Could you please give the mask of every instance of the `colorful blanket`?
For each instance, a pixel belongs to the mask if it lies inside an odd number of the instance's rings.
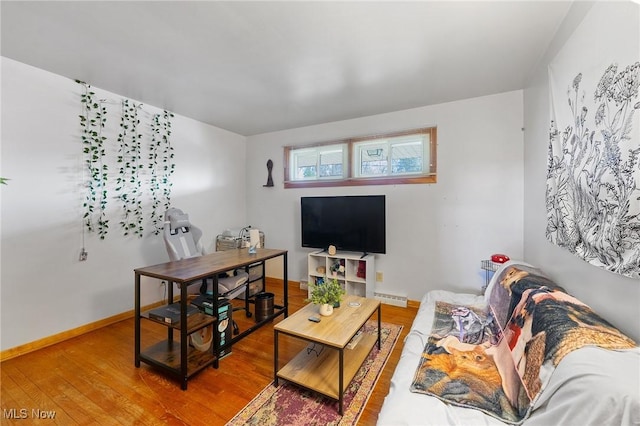
[[[486,307],[457,306],[437,301],[434,323],[411,386],[411,391],[432,395],[448,403],[480,410],[507,423],[519,424],[528,417],[534,402],[548,381],[553,370],[566,354],[585,346],[592,345],[610,349],[625,349],[635,347],[634,342],[596,314],[586,305],[570,295],[535,269],[517,265],[502,269],[488,293]]]

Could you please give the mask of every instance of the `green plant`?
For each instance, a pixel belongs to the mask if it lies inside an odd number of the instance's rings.
[[[322,282],[319,282],[314,285],[311,293],[311,297],[306,300],[318,305],[327,304],[334,305],[340,302],[345,293],[345,291],[336,278],[328,279],[325,277]]]
[[[7,185],[7,181],[11,179],[0,177],[0,184],[2,184]]]
[[[81,136],[83,151],[83,184],[85,188],[83,223],[83,233],[96,231],[101,239],[105,239],[109,225],[107,217],[107,202],[110,198],[115,199],[120,203],[121,217],[119,224],[125,236],[132,235],[143,237],[145,219],[150,219],[153,225],[153,234],[159,234],[163,227],[163,213],[169,208],[172,184],[171,177],[175,170],[174,155],[170,140],[171,134],[171,120],[175,115],[165,110],[162,114],[154,114],[150,124],[150,141],[148,145],[142,141],[146,138],[146,122],[142,125],[141,120],[145,118],[142,104],[124,99],[121,103],[121,114],[120,125],[117,141],[117,175],[110,174],[109,165],[113,163],[113,150],[107,140],[108,129],[103,133],[107,116],[106,99],[98,99],[90,85],[80,80],[74,80],[84,88],[81,94],[82,113],[79,115],[82,132]],[[145,207],[146,189],[151,199],[151,217],[145,217]],[[116,193],[115,197],[108,194],[108,190]],[[6,178],[2,178],[0,184],[6,184]]]
[[[141,140],[143,135],[138,130],[139,121],[138,110],[143,105],[124,99],[122,103],[122,113],[118,138],[119,150],[117,160],[119,167],[119,175],[116,181],[116,191],[122,204],[123,214],[120,224],[125,236],[132,233],[141,238],[143,234],[143,217],[141,181],[139,175],[141,164]]]
[[[86,229],[91,232],[97,229],[100,239],[104,239],[107,233],[109,219],[106,218],[107,196],[108,166],[104,161],[106,154],[105,144],[106,138],[102,134],[106,119],[106,108],[103,104],[105,100],[95,100],[95,92],[90,90],[91,86],[80,80],[75,81],[82,86],[84,90],[81,96],[81,101],[83,108],[82,114],[79,116],[82,129],[82,140],[85,168],[90,173],[86,183],[87,192],[83,206],[85,210],[83,218]],[[94,213],[98,214],[97,222],[94,226]]]
[[[175,115],[165,110],[162,115],[158,114],[154,114],[151,124],[151,141],[149,149],[149,164],[148,166],[150,170],[149,189],[152,201],[152,205],[151,220],[153,224],[155,235],[159,234],[163,226],[163,211],[165,211],[171,206],[170,202],[172,182],[170,178],[175,169],[173,149],[170,142],[171,130],[171,118]]]

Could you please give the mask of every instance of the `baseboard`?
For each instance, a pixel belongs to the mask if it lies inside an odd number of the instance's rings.
[[[0,362],[14,358],[70,339],[96,330],[133,317],[135,312],[133,309],[116,315],[93,322],[82,326],[59,333],[8,349],[4,350],[0,352]],[[142,307],[142,310],[148,310],[163,305],[165,301],[159,301],[152,304]]]
[[[61,342],[104,327],[121,321],[133,317],[135,311],[126,312],[78,327],[24,344],[0,352],[0,362],[20,356]]]
[[[134,317],[135,311],[131,310],[100,320],[69,330],[49,336],[21,345],[1,351],[0,352],[0,362],[14,358],[59,343],[113,324]],[[272,285],[277,285],[282,286],[283,280],[269,277],[265,277],[265,282],[267,286]],[[163,305],[165,301],[159,301],[152,304],[141,307],[142,312],[143,311]],[[299,286],[298,282],[289,281],[289,286]],[[179,299],[179,296],[174,296],[175,300]]]

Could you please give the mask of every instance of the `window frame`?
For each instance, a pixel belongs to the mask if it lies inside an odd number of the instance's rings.
[[[382,134],[350,138],[341,140],[324,142],[295,146],[284,146],[284,188],[303,188],[326,187],[379,185],[414,184],[432,184],[437,182],[437,127],[429,127]],[[427,135],[429,140],[428,148],[423,147],[424,152],[429,152],[429,158],[428,171],[420,174],[356,177],[353,169],[354,165],[355,144],[361,142],[400,137],[415,134]],[[318,178],[311,180],[290,180],[291,172],[291,156],[294,151],[325,146],[346,144],[346,161],[343,165],[343,178],[339,179],[323,178]]]

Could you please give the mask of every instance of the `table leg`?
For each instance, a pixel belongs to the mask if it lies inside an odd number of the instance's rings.
[[[217,329],[219,322],[219,311],[218,300],[219,296],[218,289],[218,275],[216,274],[211,277],[213,283],[212,286],[212,295],[213,307],[212,305],[213,312],[212,312],[216,319],[213,326],[213,350],[215,354],[215,359],[213,365],[215,369],[219,369],[220,353],[219,335]],[[233,341],[233,337],[231,340]]]
[[[172,281],[168,281],[166,285],[167,287],[167,304],[172,304],[174,300],[174,282]],[[173,348],[173,328],[171,327],[167,327],[167,337],[169,348]]]
[[[140,306],[141,302],[140,297],[140,283],[141,279],[139,274],[135,273],[135,322],[134,320],[135,327],[135,367],[140,367],[141,336],[140,315],[141,308]]]
[[[216,370],[219,366],[220,352],[220,347],[219,334],[217,330],[220,319],[219,320],[218,289],[218,274],[212,276],[212,308],[213,312],[212,313],[216,318],[213,329],[213,346],[216,359],[215,358],[214,367]]]
[[[377,340],[378,350],[382,349],[381,348],[381,308],[382,304],[380,303],[378,306],[378,342]]]
[[[284,271],[283,269],[284,301],[284,317],[287,318],[288,316],[288,254],[286,251],[283,255],[283,265]]]
[[[187,336],[188,338],[187,329],[187,293],[188,287],[184,282],[180,286],[180,307],[181,313],[180,336],[180,350],[181,354],[180,363],[182,382],[181,389],[185,390],[187,389],[188,371],[188,362],[187,355],[188,351]]]
[[[278,384],[278,348],[278,338],[279,334],[277,330],[274,330],[274,384],[277,388]]]
[[[344,371],[344,351],[341,347],[339,350],[339,414],[343,416],[343,407],[344,389],[344,385],[343,381],[344,381],[343,375]]]
[[[250,265],[249,265],[245,267],[245,271],[247,274],[248,280],[247,278],[247,283],[245,287],[245,298],[244,296],[245,314],[248,319],[251,316],[249,303],[250,295],[250,287],[251,283],[249,282],[251,277],[250,274]],[[263,277],[262,279],[264,282],[264,272],[263,273]],[[263,268],[263,272],[264,271],[264,266]]]

